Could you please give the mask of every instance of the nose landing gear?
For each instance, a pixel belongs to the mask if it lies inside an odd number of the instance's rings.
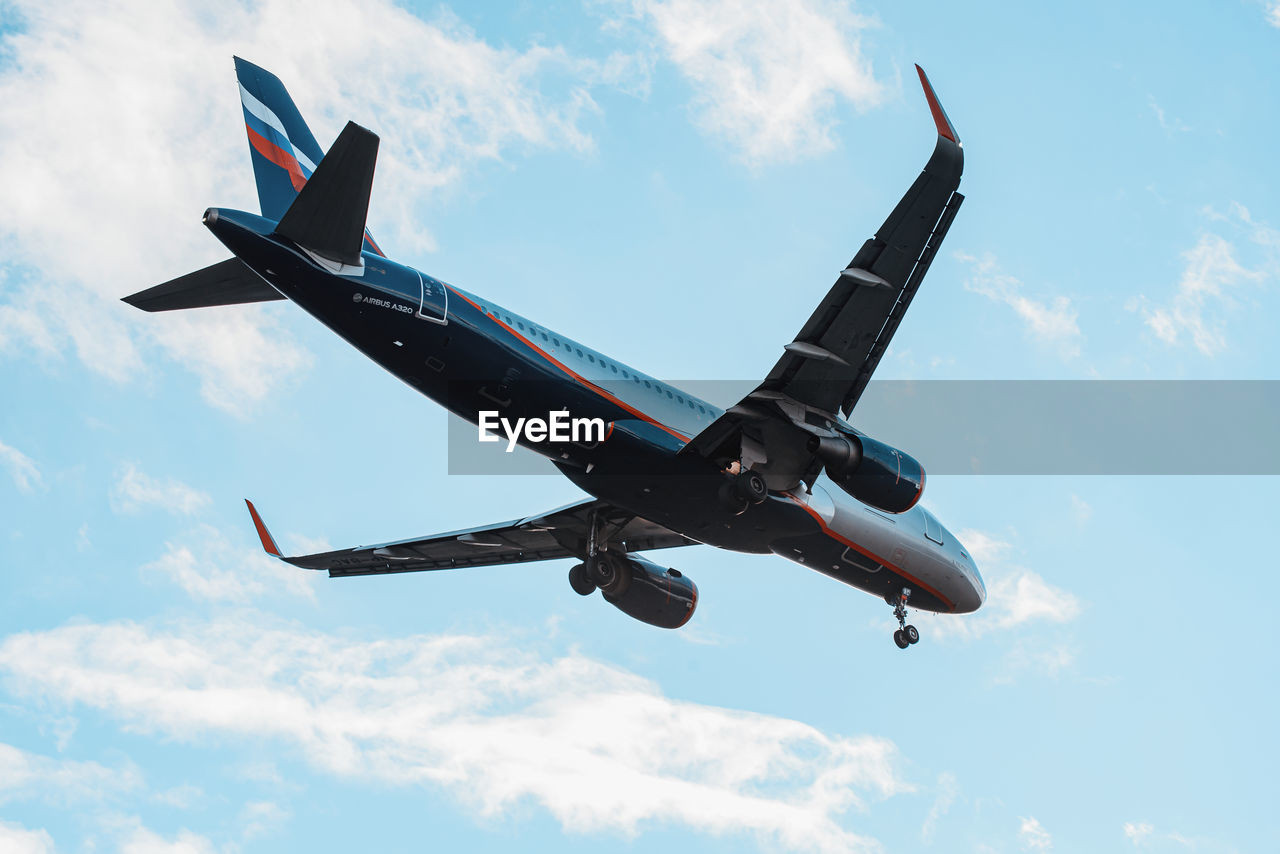
[[[887,597],[887,601],[894,606],[894,614],[899,624],[899,629],[894,632],[893,639],[898,648],[903,649],[918,642],[920,638],[919,632],[915,626],[906,623],[907,609],[907,603],[911,594],[911,589],[904,587],[899,597],[895,599]]]

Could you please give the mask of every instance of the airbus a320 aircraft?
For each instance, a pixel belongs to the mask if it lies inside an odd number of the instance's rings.
[[[295,566],[343,577],[577,558],[568,578],[574,591],[585,596],[599,589],[604,599],[635,619],[663,628],[681,628],[694,614],[699,590],[681,571],[658,566],[638,553],[701,543],[738,552],[777,554],[882,598],[895,609],[897,646],[904,649],[920,638],[907,619],[907,606],[943,613],[973,612],[987,595],[974,561],[956,538],[919,504],[926,476],[917,460],[847,424],[961,204],[962,147],[923,70],[916,66],[938,134],[932,157],[881,227],[858,251],[761,384],[725,411],[486,300],[386,257],[365,226],[379,137],[351,122],[324,153],[278,77],[238,57],[235,62],[262,215],[221,208],[208,208],[202,221],[235,257],[125,298],[132,306],[153,311],[290,299],[402,381],[474,424],[495,414],[512,422],[564,413],[608,424],[603,438],[555,441],[527,432],[518,441],[549,460],[592,498],[539,515],[455,532],[295,557],[283,556],[251,502],[248,507],[265,551]]]

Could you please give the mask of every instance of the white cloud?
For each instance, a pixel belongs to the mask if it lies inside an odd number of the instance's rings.
[[[166,839],[148,828],[138,825],[119,845],[120,854],[217,854],[217,849],[208,838],[183,829],[172,839]]]
[[[1185,132],[1191,129],[1180,118],[1167,116],[1165,110],[1158,104],[1153,96],[1149,95],[1148,102],[1150,107],[1155,115],[1160,126],[1167,134],[1171,134],[1175,132]]]
[[[111,504],[118,512],[135,513],[149,507],[155,507],[174,514],[191,515],[202,509],[212,501],[207,494],[171,478],[163,480],[155,479],[138,470],[134,464],[126,464],[121,472],[111,494]]]
[[[929,624],[939,634],[976,638],[992,631],[1013,629],[1037,622],[1066,623],[1078,616],[1081,608],[1079,600],[1072,594],[1051,584],[1033,570],[1009,563],[1010,544],[982,531],[968,528],[958,534],[959,541],[964,544],[974,559],[987,587],[988,595],[984,606],[975,613]],[[1070,663],[1070,657],[1062,663],[1060,650],[1043,659],[1045,663],[1060,662],[1060,667]]]
[[[985,253],[981,258],[961,252],[956,254],[957,259],[971,264],[971,274],[964,284],[965,289],[1009,306],[1023,322],[1028,333],[1039,342],[1055,347],[1065,360],[1079,355],[1082,335],[1077,320],[1078,314],[1069,297],[1059,295],[1047,300],[1038,300],[1023,295],[1023,282],[1001,271],[997,261],[991,253]]]
[[[1050,834],[1035,817],[1025,817],[1020,819],[1019,840],[1023,850],[1048,851],[1052,849],[1052,839]]]
[[[822,0],[635,0],[632,9],[656,30],[662,51],[682,72],[694,88],[693,110],[697,126],[731,144],[748,163],[793,159],[833,148],[834,109],[842,99],[860,110],[879,104],[885,94],[861,48],[861,33],[871,25],[870,19],[854,14],[845,2]]]
[[[159,575],[178,585],[194,599],[201,600],[242,603],[276,590],[282,590],[305,598],[314,599],[314,572],[293,567],[267,555],[258,549],[244,549],[235,547],[216,529],[206,524],[184,535],[187,542],[166,542],[166,551],[161,557],[142,568],[142,573]]]
[[[1241,282],[1261,280],[1261,271],[1245,269],[1236,259],[1236,249],[1229,241],[1215,234],[1203,234],[1195,247],[1182,255],[1187,263],[1172,300],[1166,306],[1144,311],[1146,325],[1165,343],[1176,345],[1186,337],[1204,355],[1213,356],[1226,347],[1224,313],[1233,303],[1229,291]]]
[[[1273,0],[1266,11],[1268,22],[1275,27],[1280,28],[1280,0]]]
[[[921,835],[922,841],[927,844],[932,844],[937,824],[940,819],[945,816],[954,803],[959,791],[955,776],[947,771],[938,776],[938,792],[922,826]]]
[[[1082,525],[1090,520],[1093,514],[1093,509],[1092,505],[1078,495],[1073,493],[1070,498],[1073,515],[1078,523]]]
[[[156,348],[197,375],[209,403],[239,415],[305,370],[311,358],[280,324],[285,307],[233,307],[149,316],[121,304],[118,297],[226,257],[220,246],[199,224],[200,213],[211,203],[256,210],[249,158],[231,60],[235,52],[264,63],[284,79],[324,145],[349,117],[375,128],[383,137],[372,217],[373,225],[404,224],[398,242],[428,247],[431,237],[411,229],[411,211],[433,193],[458,184],[477,163],[500,160],[511,150],[562,148],[585,151],[592,143],[580,122],[595,109],[588,86],[627,73],[617,62],[600,64],[574,59],[558,48],[535,45],[525,50],[492,47],[446,14],[426,23],[389,0],[285,0],[153,3],[142,0],[71,0],[55,4],[24,0],[11,4],[18,26],[0,39],[6,59],[0,78],[0,184],[7,192],[0,214],[0,245],[10,269],[0,284],[0,350],[55,361],[68,351],[101,375],[123,382],[141,374]]]
[[[291,813],[286,809],[271,801],[255,801],[245,805],[241,812],[239,819],[243,827],[241,834],[244,839],[251,839],[270,834],[279,828],[291,817]]]
[[[527,646],[498,636],[434,636],[360,642],[291,627],[269,627],[257,616],[159,629],[130,623],[84,624],[10,636],[0,647],[0,663],[15,691],[114,713],[134,729],[190,741],[242,739],[249,745],[272,739],[293,746],[304,760],[331,774],[382,785],[433,785],[449,790],[483,816],[503,815],[519,804],[538,803],[569,831],[636,833],[653,821],[675,822],[712,834],[749,833],[785,848],[830,852],[876,850],[879,845],[847,828],[843,814],[910,788],[896,774],[897,750],[889,740],[865,736],[830,736],[798,721],[667,698],[651,681],[576,653],[539,659]]]
[[[66,802],[72,800],[101,798],[105,795],[138,789],[142,782],[141,775],[132,765],[114,769],[94,762],[57,759],[27,752],[7,744],[0,743],[0,803],[16,799],[37,798]]]
[[[0,820],[0,850],[8,854],[53,854],[55,848],[52,839],[48,833],[42,829],[36,830],[29,830],[17,824]]]
[[[43,478],[35,463],[28,457],[16,449],[0,441],[0,462],[9,472],[14,484],[20,492],[30,493],[43,485]]]
[[[1123,831],[1125,838],[1129,840],[1137,847],[1143,846],[1154,831],[1153,825],[1143,822],[1126,822],[1123,826]]]

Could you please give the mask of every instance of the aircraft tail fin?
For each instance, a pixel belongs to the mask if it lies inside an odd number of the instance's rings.
[[[313,172],[323,156],[323,152],[283,84],[274,74],[236,56],[235,65],[262,215],[273,220],[279,220]]]
[[[258,302],[285,299],[282,295],[253,272],[237,258],[232,258],[123,298],[123,301],[137,308],[150,312]]]
[[[280,222],[314,173],[325,154],[282,82],[274,75],[262,68],[236,56],[235,65],[262,216]],[[365,229],[363,247],[379,255],[383,254],[370,233]]]
[[[349,121],[346,126],[279,222],[275,232],[324,257],[343,264],[358,265],[366,237],[365,226],[379,140],[372,132]]]

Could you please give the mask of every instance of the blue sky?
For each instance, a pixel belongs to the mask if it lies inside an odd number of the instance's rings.
[[[145,317],[118,297],[224,257],[198,220],[205,206],[256,207],[231,58],[238,53],[279,73],[324,144],[351,118],[383,137],[370,224],[387,252],[666,380],[758,379],[928,158],[934,133],[911,63],[926,67],[966,145],[965,205],[877,376],[918,379],[1276,379],[1280,268],[1280,180],[1274,162],[1280,79],[1280,8],[1271,2],[1029,5],[656,0],[401,6],[372,2],[0,3],[0,725],[0,851],[219,852],[366,850],[894,851],[1256,851],[1280,848],[1274,793],[1277,629],[1266,608],[1280,593],[1270,541],[1279,491],[1275,477],[931,477],[925,501],[978,557],[991,597],[972,617],[918,616],[924,642],[900,654],[884,603],[782,560],[692,548],[669,556],[700,585],[700,609],[685,631],[662,633],[569,590],[566,563],[335,581],[286,570],[261,555],[240,499],[252,496],[287,550],[309,550],[403,537],[527,515],[579,497],[557,476],[448,476],[445,415],[286,303]],[[1188,453],[1222,453],[1207,436],[1188,436]]]

